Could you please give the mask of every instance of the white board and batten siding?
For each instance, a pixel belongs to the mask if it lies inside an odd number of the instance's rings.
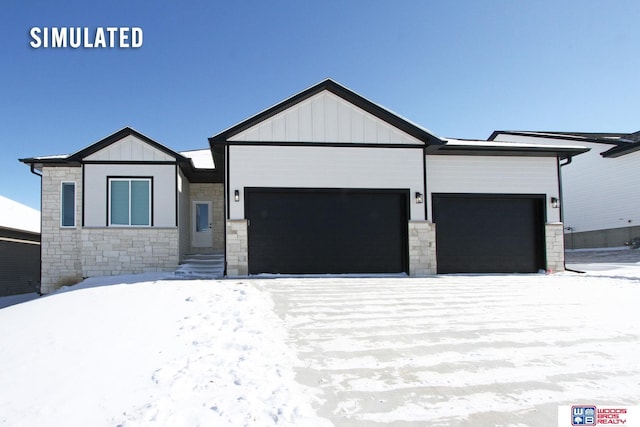
[[[640,181],[640,151],[615,158],[603,158],[600,154],[614,147],[614,145],[584,142],[578,144],[591,149],[587,152],[574,157],[571,164],[561,168],[564,206],[564,224],[575,232],[581,232],[617,228],[640,225],[640,200],[637,188]],[[505,135],[497,138],[508,141],[541,143],[541,139],[523,136]],[[544,138],[544,144],[566,144],[566,141]]]
[[[547,223],[560,222],[559,209],[550,207],[550,197],[558,197],[559,191],[557,176],[557,161],[555,157],[522,157],[500,156],[464,156],[433,155],[426,157],[428,218],[432,220],[432,193],[470,193],[493,194],[546,194]]]
[[[86,157],[84,160],[89,161],[175,161],[175,158],[139,139],[132,135],[128,135],[122,139]]]
[[[390,189],[410,189],[410,215],[412,220],[424,220],[424,205],[415,203],[411,195],[424,190],[423,160],[422,149],[414,148],[286,146],[236,146],[229,147],[229,187],[231,194],[229,210],[231,219],[244,219],[244,191],[245,187],[308,188]],[[234,190],[240,190],[240,202],[233,201]]]
[[[84,193],[84,211],[85,227],[105,227],[107,223],[108,197],[108,177],[153,177],[153,227],[176,227],[176,174],[174,165],[132,164],[84,164],[84,176],[85,188],[92,190]],[[161,161],[176,161],[173,157],[130,135],[86,157],[86,161],[116,161],[120,162]]]
[[[336,143],[395,144],[423,144],[419,140],[328,91],[323,91],[233,136],[229,140],[235,142],[249,141],[256,142],[310,142],[321,143],[325,142]]]

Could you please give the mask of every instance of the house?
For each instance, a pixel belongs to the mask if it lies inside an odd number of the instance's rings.
[[[637,196],[636,184],[640,179],[640,132],[630,133],[588,133],[521,131],[496,131],[490,136],[489,141],[511,141],[515,142],[554,145],[578,144],[591,149],[589,152],[573,159],[569,167],[562,167],[562,190],[564,202],[562,208],[564,220],[566,248],[620,247],[640,236],[640,200]]]
[[[34,209],[0,195],[0,296],[15,295],[39,291],[40,279],[40,213]]]
[[[587,150],[575,145],[506,144],[498,142],[443,139],[329,79],[324,81],[208,139],[210,150],[178,153],[128,127],[71,155],[21,159],[42,174],[43,222],[42,264],[43,290],[49,291],[83,277],[151,271],[171,271],[190,253],[220,253],[224,256],[226,276],[269,274],[401,274],[418,275],[458,272],[532,272],[563,269],[562,230],[559,209],[559,163]]]

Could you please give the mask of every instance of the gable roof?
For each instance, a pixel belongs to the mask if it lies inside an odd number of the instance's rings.
[[[183,172],[191,182],[221,182],[219,174],[214,167],[208,168],[202,168],[198,167],[202,163],[201,161],[197,167],[191,155],[186,156],[176,152],[130,127],[124,127],[124,128],[70,155],[64,155],[44,156],[19,159],[19,161],[32,166],[32,170],[46,164],[52,166],[58,165],[75,166],[79,166],[84,163],[86,158],[130,136],[134,137],[174,159],[176,164],[180,165]],[[186,154],[190,154],[196,155],[192,151]]]
[[[328,91],[344,100],[394,127],[417,139],[426,145],[441,145],[445,142],[426,129],[371,101],[330,79],[327,79],[259,113],[209,138],[210,145],[226,143],[234,136],[316,95],[323,91]]]
[[[69,156],[68,161],[81,161],[87,157],[109,146],[114,143],[119,141],[128,136],[133,136],[141,140],[156,149],[176,159],[176,161],[187,162],[187,158],[163,145],[130,127],[124,127],[124,128],[85,148]]]
[[[502,130],[498,131],[494,131],[487,140],[492,141],[500,135],[510,135],[549,139],[554,139],[593,143],[610,145],[612,147],[606,151],[601,153],[601,157],[612,158],[619,157],[640,150],[640,131],[629,133],[600,133],[578,132],[530,131],[507,131]]]
[[[62,155],[39,156],[35,157],[19,159],[22,163],[33,164],[37,163],[42,164],[52,163],[75,164],[79,164],[87,157],[129,136],[133,136],[166,154],[174,158],[179,162],[189,162],[187,158],[150,138],[143,134],[129,127],[124,128],[72,154]]]

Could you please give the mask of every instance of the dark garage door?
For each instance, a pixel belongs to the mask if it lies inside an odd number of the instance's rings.
[[[437,195],[433,194],[433,214],[436,225],[436,244],[438,273],[488,273],[535,272],[545,268],[544,257],[544,196],[494,195]]]
[[[385,273],[407,272],[407,191],[394,190],[270,189],[255,188],[246,190],[246,216],[249,221],[249,274],[268,273],[302,274]]]

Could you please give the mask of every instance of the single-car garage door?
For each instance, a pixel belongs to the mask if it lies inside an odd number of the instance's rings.
[[[408,271],[407,251],[407,210],[408,190],[350,190],[328,189],[280,189],[248,188],[245,193],[246,217],[249,221],[248,236],[249,273],[319,274],[370,273],[396,273]]]
[[[458,194],[434,194],[432,199],[433,203],[433,214],[436,230],[437,273],[490,273],[535,272],[545,268],[544,255],[544,196],[532,195],[480,195]]]

